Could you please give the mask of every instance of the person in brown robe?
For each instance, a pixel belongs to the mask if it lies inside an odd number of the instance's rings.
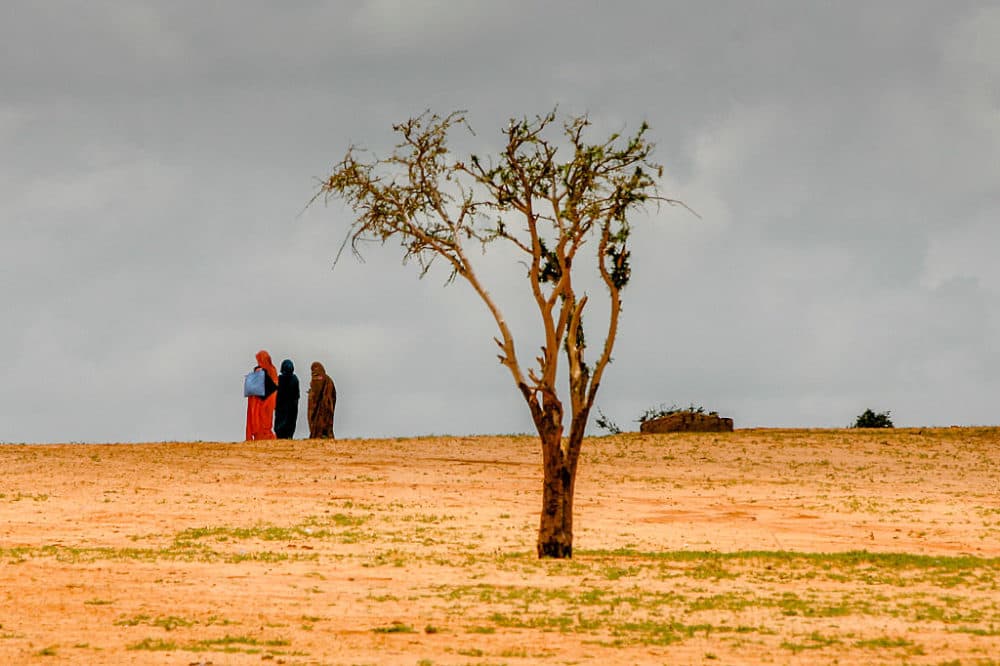
[[[314,361],[311,365],[311,380],[308,398],[308,419],[310,431],[310,438],[334,438],[333,428],[336,399],[336,389],[333,381],[327,374],[323,365]]]

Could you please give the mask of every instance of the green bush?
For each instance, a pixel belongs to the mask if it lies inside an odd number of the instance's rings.
[[[870,409],[866,409],[863,413],[858,416],[853,426],[855,428],[893,428],[894,426],[890,418],[890,411],[876,413]]]

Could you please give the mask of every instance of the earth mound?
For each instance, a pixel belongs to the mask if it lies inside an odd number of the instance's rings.
[[[640,431],[644,433],[657,434],[677,432],[732,432],[734,428],[733,419],[718,416],[715,412],[707,414],[691,411],[680,411],[661,417],[641,422]]]

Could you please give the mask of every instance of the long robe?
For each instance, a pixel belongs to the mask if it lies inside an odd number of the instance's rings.
[[[255,369],[265,369],[265,393],[263,397],[252,396],[248,397],[246,431],[246,440],[272,440],[276,438],[273,428],[278,376],[270,356],[267,351],[261,350],[256,355],[257,365]]]
[[[300,392],[299,381],[294,372],[294,366],[291,360],[287,359],[282,362],[278,384],[275,414],[275,425],[274,430],[278,439],[292,439],[296,428]]]
[[[308,415],[311,439],[320,438],[334,438],[333,426],[336,401],[336,390],[333,380],[327,375],[324,367],[318,362],[314,362],[311,367],[312,379],[310,385]]]

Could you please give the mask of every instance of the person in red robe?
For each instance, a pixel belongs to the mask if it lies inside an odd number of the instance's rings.
[[[277,371],[268,352],[263,349],[256,354],[257,365],[254,369],[263,369],[265,373],[265,393],[264,397],[248,396],[246,430],[246,440],[274,440],[276,436],[273,430],[274,416],[276,404],[276,393],[279,379]]]

